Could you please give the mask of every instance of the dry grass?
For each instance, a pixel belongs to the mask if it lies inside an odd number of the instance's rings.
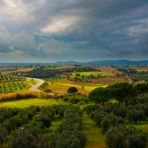
[[[0,94],[0,99],[1,103],[2,101],[15,100],[27,98],[35,98],[40,97],[41,93],[37,92],[20,92],[18,93],[12,93],[4,94]]]

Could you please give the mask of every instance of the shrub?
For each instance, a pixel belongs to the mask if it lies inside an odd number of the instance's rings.
[[[102,120],[101,123],[101,127],[102,133],[106,133],[109,128],[113,126],[119,125],[124,123],[124,120],[120,117],[118,117],[112,114],[110,114],[106,115]]]
[[[79,108],[72,106],[65,111],[63,124],[58,128],[57,133],[53,136],[51,140],[51,144],[50,147],[53,148],[80,148],[84,147],[85,141],[85,137],[83,132],[82,131],[82,127],[83,125],[81,117],[81,113],[79,109]]]
[[[147,135],[145,133],[136,131],[135,133],[130,135],[128,139],[128,148],[146,148],[147,144]]]
[[[96,110],[96,111],[90,113],[91,120],[92,119],[95,121],[96,125],[100,127],[101,126],[101,122],[104,117],[106,114],[105,112]]]
[[[126,148],[126,142],[124,138],[125,138],[125,129],[121,127],[113,127],[109,129],[106,135],[106,143],[109,148]]]
[[[49,127],[51,125],[51,121],[49,116],[47,115],[49,114],[44,114],[42,113],[38,115],[35,119],[37,121],[41,122],[45,127]]]
[[[123,105],[119,106],[114,106],[113,113],[117,116],[121,116],[119,117],[125,118],[127,113],[127,108]]]
[[[140,121],[144,120],[145,116],[145,115],[144,111],[139,109],[140,110],[134,109],[132,109],[127,112],[127,116],[130,122],[138,123],[136,122]]]
[[[78,92],[78,89],[75,87],[72,87],[68,88],[67,92],[70,93],[74,93]]]
[[[13,136],[12,140],[11,141],[11,147],[14,148],[35,148],[35,142],[34,144],[35,139],[33,135],[27,130],[23,130],[25,129],[21,130],[20,130],[16,132]]]
[[[146,148],[147,146],[147,134],[143,132],[130,127],[131,128],[127,128],[125,127],[120,126],[118,127],[113,127],[109,129],[106,135],[106,143],[109,148]]]

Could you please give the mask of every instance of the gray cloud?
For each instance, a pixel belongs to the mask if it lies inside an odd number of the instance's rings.
[[[22,57],[22,54],[26,59],[41,60],[67,60],[72,59],[76,60],[109,59],[118,59],[122,58],[133,59],[147,59],[148,35],[148,4],[147,0],[101,0],[62,0],[21,0],[2,0],[0,3],[1,14],[0,12],[0,59],[5,53],[9,53],[9,58],[16,60],[14,55]]]

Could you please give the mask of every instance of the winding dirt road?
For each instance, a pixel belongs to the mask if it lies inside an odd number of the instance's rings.
[[[32,91],[36,91],[40,92],[42,91],[38,89],[45,81],[41,79],[35,78],[28,78],[28,80],[32,80],[36,81],[36,83],[31,85],[30,89],[28,90]]]

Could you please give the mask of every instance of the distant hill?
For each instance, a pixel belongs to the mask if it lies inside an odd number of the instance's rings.
[[[8,67],[11,66],[30,66],[28,65],[36,66],[40,66],[55,65],[81,65],[96,66],[126,66],[130,65],[137,66],[135,65],[140,66],[148,66],[148,60],[141,60],[137,61],[127,60],[104,60],[100,61],[92,61],[86,62],[70,61],[64,61],[66,62],[60,61],[52,63],[51,62],[47,63],[49,62],[43,63],[23,63],[25,62],[21,63],[0,63],[0,67],[6,68],[8,65]]]
[[[138,65],[140,66],[144,65],[147,65],[148,67],[148,60],[133,61],[127,60],[107,60],[103,61],[96,61],[82,62],[71,61],[61,62],[56,62],[56,64],[63,65],[81,65],[96,66],[110,66],[108,65],[117,66],[121,66],[136,65],[134,66]]]

